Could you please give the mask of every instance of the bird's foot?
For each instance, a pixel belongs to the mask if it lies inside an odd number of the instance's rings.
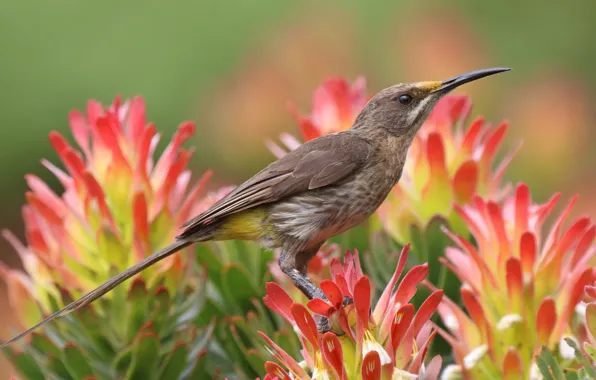
[[[320,316],[318,320],[317,325],[318,331],[322,334],[326,334],[324,333],[330,332],[334,333],[337,336],[341,336],[345,334],[341,329],[337,331],[333,329],[329,320],[327,317]]]
[[[331,325],[329,319],[326,317],[320,316],[317,323],[317,327],[319,331],[319,332],[323,334],[327,332],[332,331]]]
[[[354,303],[354,302],[353,298],[346,296],[344,296],[343,299],[343,306],[345,307]]]

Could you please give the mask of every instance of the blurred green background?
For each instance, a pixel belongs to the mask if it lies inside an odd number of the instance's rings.
[[[593,106],[596,96],[596,27],[594,20],[596,1],[585,0],[564,3],[556,1],[493,2],[473,0],[435,1],[273,1],[174,1],[137,0],[96,2],[65,0],[51,1],[0,0],[0,115],[2,119],[0,199],[0,224],[22,236],[20,210],[26,189],[24,174],[35,173],[58,189],[57,182],[38,162],[44,157],[57,162],[46,135],[55,128],[68,136],[67,112],[73,108],[82,109],[91,97],[107,104],[119,93],[125,97],[140,95],[146,99],[149,117],[168,140],[178,123],[186,119],[197,121],[198,130],[192,143],[198,149],[192,162],[198,173],[208,168],[216,170],[212,186],[237,183],[273,159],[262,143],[266,138],[276,138],[282,130],[296,134],[297,128],[285,107],[289,100],[307,114],[313,89],[329,75],[366,76],[371,94],[396,82],[441,79],[464,71],[491,66],[510,66],[514,72],[467,86],[459,91],[471,94],[474,104],[473,116],[482,114],[495,123],[505,118],[512,122],[507,143],[525,141],[508,174],[511,181],[527,181],[538,200],[543,202],[553,191],[562,191],[567,198],[576,193],[582,194],[576,213],[596,213],[596,112]],[[19,266],[14,252],[3,240],[0,244],[0,261]]]

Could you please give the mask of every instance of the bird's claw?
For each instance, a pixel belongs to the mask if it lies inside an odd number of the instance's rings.
[[[318,331],[322,334],[326,334],[324,333],[330,332],[334,333],[337,336],[341,336],[345,334],[343,331],[336,331],[332,329],[331,324],[328,318],[326,317],[320,317],[320,318],[317,323],[317,325]]]
[[[325,317],[320,317],[317,324],[317,329],[318,327],[319,332],[323,334],[327,332],[332,331],[331,325],[329,319]]]
[[[353,304],[354,300],[348,296],[344,296],[343,299],[343,306],[345,307],[349,305]]]

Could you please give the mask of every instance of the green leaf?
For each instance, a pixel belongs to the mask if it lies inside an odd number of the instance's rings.
[[[47,354],[55,356],[60,356],[60,351],[46,336],[36,332],[31,333],[31,339],[30,346],[42,354]]]
[[[138,336],[134,343],[132,364],[127,374],[128,378],[132,380],[145,380],[155,378],[157,367],[159,360],[159,350],[160,346],[159,341],[159,337],[153,332],[142,332],[140,336]]]
[[[428,262],[428,253],[423,231],[418,225],[414,224],[410,226],[410,232],[411,246],[413,255],[416,259],[414,265],[424,264]]]
[[[88,363],[88,358],[83,355],[82,351],[73,343],[67,343],[62,352],[62,360],[71,376],[75,379],[81,379],[85,377],[94,375],[92,369]]]
[[[148,293],[145,282],[140,278],[136,278],[132,283],[129,289],[126,315],[127,315],[126,320],[128,321],[127,332],[127,336],[128,340],[132,340],[146,320]]]
[[[540,354],[537,358],[537,364],[542,375],[547,379],[564,380],[563,373],[559,365],[551,352],[545,347],[543,347]]]
[[[228,319],[225,324],[220,324],[217,328],[216,336],[219,338],[218,341],[222,346],[231,360],[227,365],[228,369],[242,368],[249,371],[250,377],[257,377],[259,373],[255,373],[247,360],[246,353],[247,349],[238,335],[238,333],[233,320]],[[240,318],[238,316],[234,319]]]
[[[201,380],[209,378],[208,372],[206,367],[207,361],[205,357],[207,352],[201,352],[194,357],[196,358],[193,362],[192,366],[188,372],[188,376],[186,373],[183,376],[184,379],[191,380]]]
[[[249,299],[253,297],[258,297],[262,295],[262,291],[255,288],[251,280],[251,276],[245,268],[236,263],[225,265],[223,272],[222,279],[223,279],[222,284],[224,294],[229,300],[229,302],[234,303],[239,307],[241,311],[251,307]]]
[[[302,347],[296,335],[288,325],[289,328],[283,327],[273,334],[272,338],[276,344],[294,357],[298,356]],[[258,348],[262,346],[257,345]]]
[[[592,346],[586,342],[584,342],[583,347],[585,351],[590,358],[590,359],[592,362],[596,362],[596,348]]]
[[[110,335],[113,337],[117,336],[121,337],[127,335],[127,315],[129,287],[133,282],[135,280],[130,280],[110,291],[111,298],[105,297],[99,300],[102,310],[109,310],[109,312],[105,313],[104,319],[102,319],[102,325],[107,322],[111,326],[113,331]],[[112,266],[110,275],[113,276],[117,275],[119,271]]]
[[[585,355],[582,352],[580,348],[574,340],[570,338],[565,338],[566,343],[573,348],[576,358],[579,362],[583,364],[583,370],[592,378],[596,378],[596,370],[593,366],[591,361],[587,359]]]
[[[166,358],[163,365],[161,370],[159,372],[158,379],[167,380],[178,379],[180,375],[183,371],[185,367],[189,351],[187,345],[183,343],[175,345],[173,349]]]
[[[202,308],[198,318],[197,319],[197,323],[200,325],[205,325],[209,323],[213,318],[223,318],[226,314],[225,310],[221,306],[211,299],[207,299],[203,308]]]
[[[213,335],[214,330],[216,325],[216,320],[214,320],[204,329],[200,338],[195,340],[195,341],[191,348],[191,356],[197,356],[201,351],[205,350],[209,342]]]
[[[233,246],[233,250],[232,251],[234,254],[232,261],[237,263],[246,268],[249,273],[253,273],[256,277],[260,274],[257,272],[258,268],[258,263],[260,256],[260,250],[259,246],[251,242],[237,240],[233,240],[227,243]]]
[[[206,268],[208,274],[208,278],[215,284],[221,284],[221,273],[223,265],[222,260],[216,251],[217,243],[213,243],[197,244],[197,263]]]
[[[125,246],[120,240],[118,236],[114,235],[110,227],[105,226],[100,229],[97,234],[97,241],[96,246],[98,251],[101,252],[104,257],[105,262],[122,270],[130,265],[129,261],[132,255],[130,253],[130,248]],[[86,263],[89,267],[93,267],[93,263]]]
[[[250,348],[245,351],[245,360],[249,363],[251,371],[251,377],[257,378],[263,371],[264,365],[269,358],[264,358],[259,352],[256,348]]]
[[[200,289],[198,289],[192,293],[185,296],[184,300],[174,315],[170,318],[168,320],[176,321],[177,326],[183,325],[187,323],[195,323],[199,316],[202,310],[205,303],[205,293]]]
[[[132,348],[129,347],[118,354],[114,360],[112,366],[113,370],[118,373],[126,373],[131,365],[133,359],[133,355]]]
[[[80,344],[83,337],[89,339],[85,339],[93,348],[93,350],[86,349],[89,353],[94,352],[100,355],[107,356],[112,356],[114,353],[114,348],[110,340],[110,336],[105,329],[102,329],[99,318],[93,305],[85,305],[85,306],[77,310],[73,313],[76,317],[76,321],[80,326],[80,332],[77,336],[76,342]]]
[[[61,378],[66,379],[71,379],[69,372],[60,358],[52,355],[47,356],[47,367],[51,373],[52,372]]]
[[[388,282],[393,274],[394,269],[397,262],[398,252],[400,252],[402,247],[394,247],[392,243],[392,239],[385,234],[381,232],[379,233],[375,233],[371,238],[369,251],[363,256],[363,264],[365,265],[366,273],[370,275],[374,283],[378,285],[377,288],[380,292]]]
[[[30,380],[44,380],[44,373],[38,365],[35,360],[32,356],[25,353],[15,353],[11,348],[5,347],[4,350],[5,356],[24,377]]]
[[[171,305],[171,300],[170,295],[166,287],[160,286],[155,290],[154,300],[154,304],[153,311],[150,318],[154,325],[157,331],[161,331],[168,318]]]
[[[438,284],[441,271],[447,269],[439,262],[439,258],[444,257],[446,247],[452,244],[450,240],[442,230],[444,228],[449,228],[448,222],[441,216],[437,215],[430,220],[425,228],[424,237],[426,242],[427,260],[429,264],[429,270],[428,279],[435,284]]]
[[[269,269],[269,265],[274,259],[274,253],[271,251],[263,249],[260,249],[259,252],[257,263],[256,273],[259,275],[255,277],[261,281],[256,282],[260,288],[264,288],[266,282],[271,281],[271,273]]]

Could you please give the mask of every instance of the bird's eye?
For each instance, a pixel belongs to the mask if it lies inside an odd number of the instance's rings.
[[[407,105],[412,102],[413,97],[407,94],[403,94],[398,97],[398,101],[403,105]]]

